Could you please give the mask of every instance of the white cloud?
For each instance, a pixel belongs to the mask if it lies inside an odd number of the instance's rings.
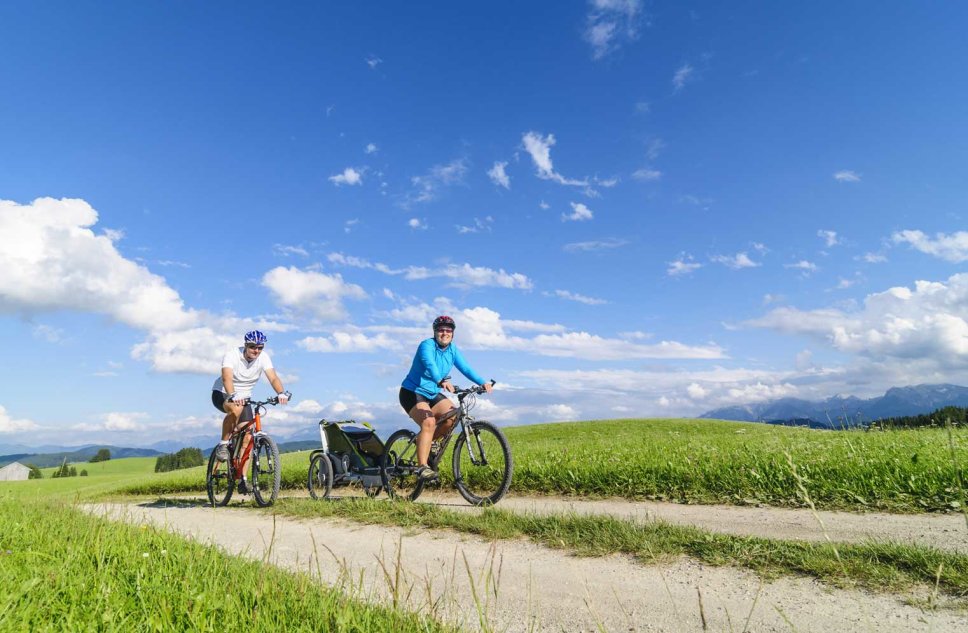
[[[884,263],[888,261],[887,257],[883,255],[878,253],[869,252],[860,257],[862,260],[868,263]]]
[[[753,261],[749,258],[746,252],[740,252],[732,256],[717,255],[710,257],[711,261],[721,264],[735,270],[746,268],[758,267],[762,264]]]
[[[274,254],[285,257],[286,256],[297,255],[305,257],[308,257],[309,253],[305,249],[300,246],[285,245],[279,244],[274,244],[272,248]]]
[[[460,309],[445,301],[439,301],[434,305],[405,306],[391,314],[396,318],[417,324],[414,328],[404,330],[405,337],[398,328],[378,327],[343,329],[328,336],[305,341],[302,345],[313,351],[331,352],[348,351],[374,351],[382,349],[399,349],[400,341],[405,340],[409,349],[411,339],[421,335],[435,314],[444,313],[451,314],[457,322],[457,339],[462,349],[508,351],[555,357],[594,360],[676,359],[716,359],[725,357],[724,349],[713,343],[700,346],[693,346],[673,341],[644,344],[625,338],[605,338],[585,332],[566,331],[561,325],[502,319],[500,313],[483,306]],[[513,332],[540,332],[533,336],[521,336]]]
[[[359,223],[359,218],[354,218],[344,222],[344,233],[350,233]]]
[[[310,270],[301,270],[295,267],[277,267],[265,273],[261,282],[270,292],[278,305],[299,312],[307,313],[319,319],[334,320],[346,318],[347,313],[343,303],[343,298],[362,299],[367,297],[366,292],[359,286],[345,282],[339,274],[330,275]]]
[[[805,260],[801,260],[792,264],[785,264],[784,267],[792,269],[801,270],[806,275],[817,271],[818,267],[815,263]]]
[[[503,187],[506,189],[510,189],[510,180],[504,169],[508,163],[506,162],[498,162],[496,161],[491,169],[487,173],[493,183]]]
[[[548,134],[545,138],[535,132],[528,132],[523,135],[522,140],[526,150],[530,155],[537,170],[538,178],[554,181],[564,185],[588,187],[588,181],[568,179],[557,173],[554,169],[550,154],[551,147],[555,145],[556,141],[553,134]]]
[[[490,232],[494,221],[492,216],[486,216],[483,220],[475,217],[473,225],[455,225],[458,233],[462,234],[484,232]]]
[[[869,295],[860,309],[850,312],[832,308],[804,311],[793,308],[779,308],[758,319],[748,321],[747,325],[772,329],[787,333],[806,334],[824,341],[839,351],[859,354],[878,360],[888,358],[926,361],[942,366],[968,367],[968,281],[968,273],[952,275],[946,282],[916,281],[913,289],[906,287],[894,287],[882,292]]]
[[[378,148],[376,144],[372,143],[368,143],[364,148],[364,152],[367,154],[372,154],[377,152]]]
[[[582,37],[592,46],[593,59],[600,59],[617,49],[622,43],[634,40],[638,37],[638,23],[640,18],[641,0],[590,0],[591,9],[586,18],[586,28]]]
[[[408,225],[411,229],[420,230],[427,230],[428,226],[425,219],[416,218],[412,218],[408,221]]]
[[[693,261],[692,255],[682,253],[678,259],[668,263],[667,274],[669,276],[680,276],[689,274],[702,267],[702,264]]]
[[[389,275],[400,275],[409,280],[421,280],[440,277],[449,279],[454,287],[488,286],[515,289],[530,290],[533,284],[527,276],[519,273],[509,273],[501,269],[496,270],[485,267],[476,267],[469,264],[445,264],[431,268],[416,266],[410,266],[400,269],[394,269],[382,263],[374,263],[365,259],[344,255],[340,253],[332,253],[327,257],[331,263],[365,269],[371,269]]]
[[[905,243],[909,244],[918,251],[934,256],[953,263],[960,263],[968,261],[968,231],[959,231],[949,235],[938,232],[933,240],[920,230],[906,230],[896,232],[892,236],[892,241],[896,244]]]
[[[562,221],[587,221],[593,219],[593,213],[587,206],[582,203],[576,203],[572,202],[570,204],[573,210],[572,214],[561,214]]]
[[[342,173],[329,177],[328,180],[337,186],[348,185],[360,185],[362,182],[362,178],[363,172],[351,167],[346,167]]]
[[[769,252],[769,248],[764,244],[757,242],[752,242],[752,246],[754,250],[761,254],[765,254]]]
[[[0,405],[0,434],[11,434],[35,430],[39,428],[38,424],[28,419],[15,419],[10,416],[3,405]]]
[[[405,206],[415,202],[428,202],[436,199],[439,195],[441,188],[463,183],[468,168],[465,160],[461,157],[443,165],[433,165],[425,175],[411,177],[411,183],[415,186],[416,192],[408,196],[404,203]]]
[[[28,315],[44,312],[63,310],[103,314],[121,323],[141,330],[166,331],[189,327],[200,322],[200,313],[185,308],[182,300],[163,278],[150,272],[147,268],[124,258],[109,237],[95,234],[92,229],[98,218],[97,212],[84,200],[40,198],[25,206],[0,199],[0,271],[0,312]]]
[[[648,159],[653,161],[657,159],[661,152],[666,146],[665,142],[660,138],[654,138],[649,141],[646,150],[646,155]]]
[[[661,171],[648,168],[641,168],[632,173],[633,179],[641,181],[656,181],[660,179],[662,175]]]
[[[559,290],[554,291],[553,296],[556,296],[560,298],[588,305],[600,305],[608,303],[606,300],[590,297],[565,290]]]
[[[635,103],[635,111],[640,114],[649,114],[651,111],[651,106],[650,102],[644,101],[640,101]]]
[[[374,55],[371,55],[366,58],[366,62],[370,69],[374,69],[384,61],[382,59]]]
[[[562,249],[568,252],[590,252],[618,248],[626,245],[630,242],[626,240],[618,238],[607,238],[605,239],[571,243],[565,244]]]
[[[550,208],[550,205],[543,200],[539,202],[539,206],[541,209],[546,210]]]
[[[861,176],[853,171],[847,170],[842,170],[837,172],[833,175],[834,179],[840,182],[857,182],[861,181]]]
[[[63,340],[64,330],[44,324],[37,324],[32,329],[32,333],[35,338],[41,339],[46,341],[49,343],[57,343]]]
[[[678,68],[674,74],[672,81],[675,91],[678,92],[682,90],[687,83],[691,81],[694,75],[694,67],[687,63],[685,63]]]
[[[831,247],[838,244],[841,244],[836,231],[828,230],[818,230],[817,236],[823,239],[827,247]]]
[[[579,419],[579,412],[572,406],[565,404],[555,404],[541,408],[538,412],[542,417],[548,421],[570,421]]]

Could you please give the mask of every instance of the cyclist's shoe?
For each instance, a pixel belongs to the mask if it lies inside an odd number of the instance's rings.
[[[250,493],[250,490],[246,480],[243,479],[237,482],[237,492],[240,494],[246,495]]]
[[[438,456],[440,453],[442,445],[442,439],[435,439],[432,443],[431,448],[430,455],[434,457]]]
[[[216,459],[219,461],[227,461],[229,458],[229,444],[217,444],[215,451]]]
[[[433,481],[438,479],[438,473],[428,466],[421,466],[417,468],[416,474],[418,478],[424,481]]]

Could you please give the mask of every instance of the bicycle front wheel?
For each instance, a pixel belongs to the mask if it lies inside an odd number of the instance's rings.
[[[310,495],[314,500],[328,498],[332,489],[333,477],[333,470],[331,461],[326,453],[317,453],[311,460],[308,473],[308,487]]]
[[[381,461],[381,474],[385,488],[389,497],[407,499],[412,501],[417,499],[422,492],[425,482],[416,476],[416,471],[418,466],[416,450],[415,433],[404,429],[393,433],[387,441]]]
[[[509,443],[503,433],[494,425],[485,421],[473,421],[466,426],[466,432],[459,435],[455,443],[452,459],[453,474],[458,491],[468,502],[475,506],[496,504],[506,494],[511,483],[513,464]]]
[[[278,446],[270,436],[262,435],[255,438],[251,467],[251,481],[255,500],[258,505],[263,507],[271,505],[277,498],[281,481],[281,469]]]
[[[213,506],[225,506],[231,498],[234,488],[234,475],[230,460],[226,461],[221,461],[216,458],[216,449],[212,448],[206,474],[206,485],[209,502]]]

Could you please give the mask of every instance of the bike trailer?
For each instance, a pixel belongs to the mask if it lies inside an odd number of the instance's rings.
[[[321,438],[324,449],[331,455],[341,457],[345,455],[350,463],[357,468],[368,468],[379,467],[384,450],[384,445],[375,432],[367,423],[353,420],[335,421],[328,421],[324,420],[319,421]],[[333,460],[337,471],[343,469]]]

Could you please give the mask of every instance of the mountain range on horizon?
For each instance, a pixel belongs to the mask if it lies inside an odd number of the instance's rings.
[[[794,420],[811,421],[810,426],[834,429],[853,427],[879,419],[929,413],[945,406],[968,407],[968,387],[950,384],[921,384],[912,386],[890,388],[881,396],[865,399],[852,396],[836,395],[824,400],[814,401],[792,398],[784,398],[763,402],[729,406],[708,411],[697,417],[752,422],[770,422]]]

